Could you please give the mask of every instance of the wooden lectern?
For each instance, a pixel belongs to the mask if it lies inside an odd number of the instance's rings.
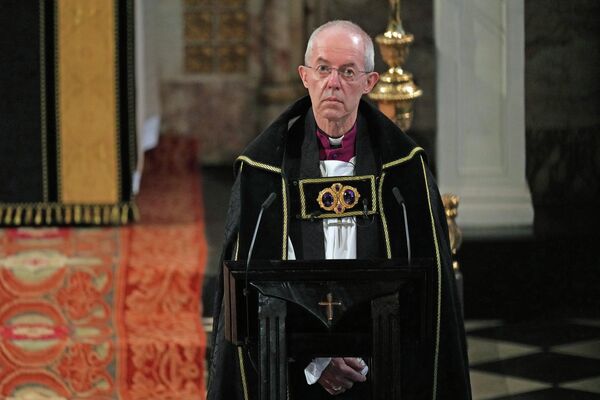
[[[245,262],[226,261],[224,265],[225,337],[237,346],[252,342],[258,347],[259,399],[264,400],[287,400],[289,360],[304,357],[357,356],[367,355],[373,400],[383,400],[412,398],[414,394],[430,381],[426,371],[430,371],[433,351],[434,309],[433,299],[434,265],[431,260],[414,260],[410,266],[397,260],[374,261],[353,260],[273,261],[253,260],[247,270]]]

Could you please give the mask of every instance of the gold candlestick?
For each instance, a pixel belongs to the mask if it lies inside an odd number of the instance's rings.
[[[454,269],[458,269],[458,263],[456,260],[456,254],[462,243],[462,233],[456,222],[456,218],[458,214],[458,208],[460,200],[459,196],[449,193],[442,194],[442,201],[444,206],[448,228],[451,252],[453,257],[453,263]]]
[[[449,241],[452,257],[452,263],[456,284],[458,294],[461,306],[464,312],[464,296],[464,282],[462,273],[457,258],[457,253],[462,243],[462,233],[456,222],[456,218],[458,214],[458,208],[460,199],[459,196],[449,193],[442,194],[442,201],[444,206],[448,228],[449,237]]]
[[[389,0],[390,6],[390,16],[386,32],[377,36],[375,40],[378,44],[383,59],[389,67],[388,71],[382,74],[380,80],[374,89],[368,96],[377,102],[380,110],[396,123],[403,130],[408,130],[411,125],[413,112],[412,105],[414,100],[422,95],[422,90],[416,86],[412,79],[412,74],[403,70],[403,65],[408,55],[410,45],[414,39],[413,34],[408,34],[403,30],[400,14],[400,0]]]

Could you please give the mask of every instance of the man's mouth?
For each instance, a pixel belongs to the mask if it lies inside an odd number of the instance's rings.
[[[341,103],[342,101],[339,99],[335,97],[326,97],[324,100],[324,101],[335,102]]]

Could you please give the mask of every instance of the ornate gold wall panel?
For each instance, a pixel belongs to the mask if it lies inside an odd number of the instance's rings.
[[[243,73],[247,71],[248,63],[248,14],[246,0],[185,0],[184,28],[185,34],[185,71],[189,73]]]
[[[209,41],[211,36],[212,28],[212,16],[210,12],[204,11],[190,11],[185,14],[185,37],[186,41]]]

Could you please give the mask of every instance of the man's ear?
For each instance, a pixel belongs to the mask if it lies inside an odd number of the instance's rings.
[[[303,84],[305,88],[308,88],[307,75],[308,71],[307,70],[304,66],[300,65],[299,67],[298,65],[298,72]]]
[[[374,87],[378,81],[379,79],[379,74],[376,72],[370,72],[367,77],[366,86],[364,90],[365,93],[369,93]]]

